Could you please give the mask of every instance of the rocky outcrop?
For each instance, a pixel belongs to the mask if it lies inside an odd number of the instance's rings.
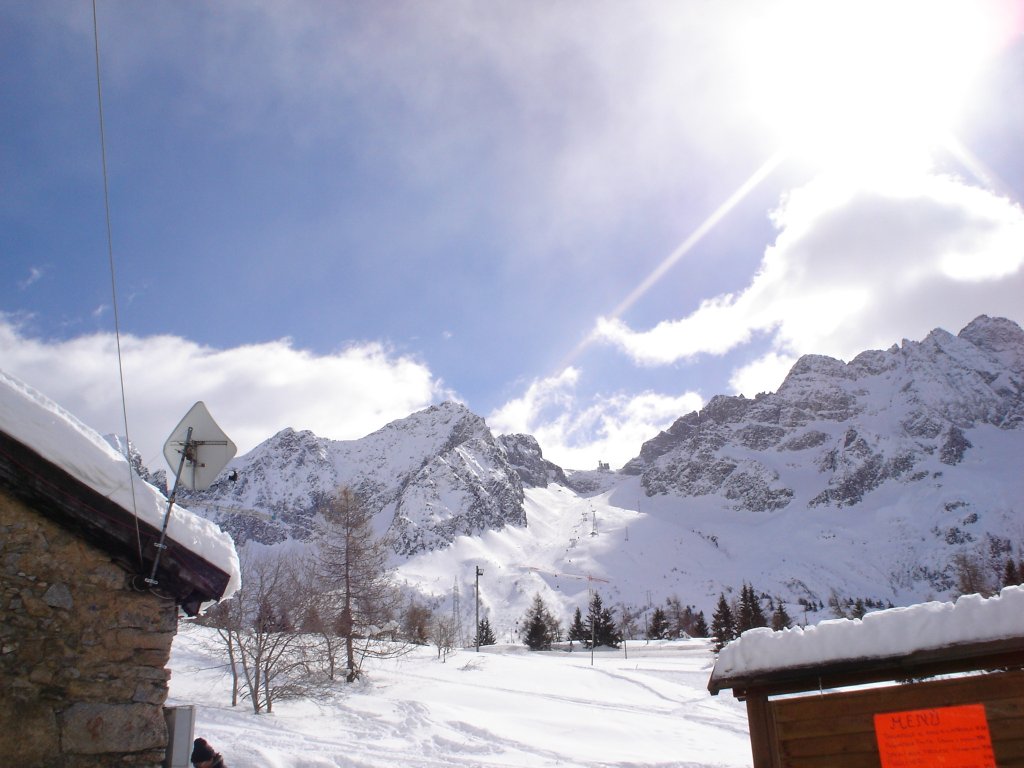
[[[499,435],[498,440],[505,450],[509,463],[519,476],[524,487],[545,487],[551,483],[557,483],[568,487],[569,482],[562,468],[544,458],[540,445],[533,436],[522,434]]]

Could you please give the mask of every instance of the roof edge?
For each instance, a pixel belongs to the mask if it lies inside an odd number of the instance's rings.
[[[144,554],[153,552],[160,538],[160,531],[131,512],[98,492],[14,437],[0,430],[0,486],[48,518],[102,550],[130,576],[149,571],[151,564],[147,567]],[[168,536],[156,577],[159,592],[169,595],[190,615],[196,615],[201,603],[220,599],[228,586],[230,575]]]

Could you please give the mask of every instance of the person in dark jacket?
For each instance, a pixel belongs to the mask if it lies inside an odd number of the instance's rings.
[[[227,768],[222,756],[218,753],[202,738],[196,738],[194,742],[193,750],[191,756],[191,764],[197,768]]]

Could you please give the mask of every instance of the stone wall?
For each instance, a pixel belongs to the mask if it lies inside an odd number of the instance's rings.
[[[116,765],[134,768],[158,768],[166,755],[167,733],[163,715],[169,673],[166,667],[178,618],[175,602],[129,589],[126,572],[101,551],[0,490],[0,763],[48,768],[96,768]]]

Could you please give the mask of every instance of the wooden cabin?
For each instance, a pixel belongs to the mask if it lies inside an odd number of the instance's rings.
[[[953,603],[934,603],[869,614],[862,620],[843,620],[780,632],[754,629],[724,648],[710,677],[709,690],[714,696],[727,689],[746,702],[754,768],[955,768],[1007,768],[1024,765],[1024,587],[1008,587],[998,596],[987,600],[972,594]]]

